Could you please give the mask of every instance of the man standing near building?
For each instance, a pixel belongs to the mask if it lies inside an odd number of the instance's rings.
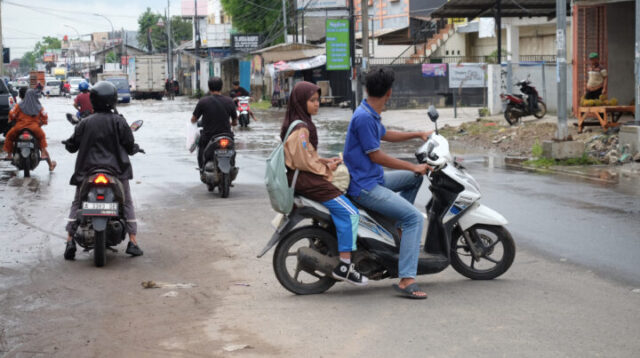
[[[589,54],[590,64],[588,70],[588,79],[585,90],[585,100],[598,100],[602,94],[607,95],[607,82],[608,74],[607,70],[600,65],[598,53],[594,52]]]

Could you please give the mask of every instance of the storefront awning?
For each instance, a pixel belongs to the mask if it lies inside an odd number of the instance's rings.
[[[321,55],[301,60],[291,61],[281,61],[274,63],[266,65],[267,71],[273,75],[277,72],[296,71],[301,71],[320,67],[326,65],[326,55]]]
[[[521,0],[515,1],[507,0],[449,0],[443,6],[431,13],[431,17],[440,18],[466,18],[470,20],[480,17],[496,17],[497,2],[500,1],[501,13],[501,17],[543,17],[554,18],[556,14],[556,0]],[[570,3],[568,0],[567,5],[567,14],[570,14]]]

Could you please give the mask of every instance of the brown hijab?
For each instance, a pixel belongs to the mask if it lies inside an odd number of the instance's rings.
[[[287,111],[281,129],[281,139],[285,141],[285,136],[290,124],[296,120],[302,120],[306,125],[309,131],[309,141],[316,149],[318,144],[317,130],[310,116],[307,111],[307,101],[317,92],[320,96],[321,88],[311,82],[301,81],[296,84],[290,96]]]

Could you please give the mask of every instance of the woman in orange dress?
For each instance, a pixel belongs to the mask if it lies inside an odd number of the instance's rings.
[[[10,112],[8,118],[9,122],[16,121],[16,123],[12,129],[7,132],[3,149],[8,155],[9,159],[13,157],[13,145],[18,135],[22,129],[29,129],[39,141],[39,145],[43,159],[47,161],[49,165],[49,170],[53,171],[56,165],[56,161],[52,161],[46,148],[47,144],[45,134],[41,126],[48,124],[48,115],[40,103],[36,91],[32,89],[28,89],[25,94],[21,93],[21,100]]]

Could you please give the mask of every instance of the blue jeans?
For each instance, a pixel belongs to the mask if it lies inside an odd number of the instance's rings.
[[[423,180],[423,176],[417,176],[411,171],[395,171],[384,174],[384,185],[377,185],[369,191],[362,189],[358,198],[353,198],[359,205],[377,212],[391,219],[395,219],[402,230],[400,245],[398,267],[398,277],[403,278],[415,278],[417,271],[418,259],[420,248],[420,241],[423,229],[424,219],[423,215],[413,204]]]
[[[322,203],[323,205],[329,209],[333,221],[336,228],[338,243],[338,252],[351,252],[356,250],[356,243],[359,220],[359,213],[357,209],[343,194],[333,199]]]

